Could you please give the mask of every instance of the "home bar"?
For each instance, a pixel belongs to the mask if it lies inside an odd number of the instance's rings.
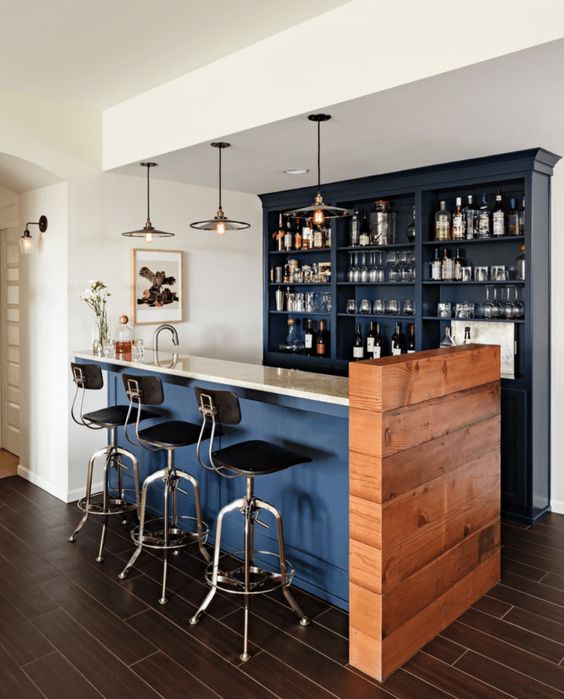
[[[558,316],[563,295],[564,153],[564,2],[473,3],[471,11],[437,0],[381,4],[368,0],[127,3],[4,3],[4,80],[0,90],[0,699],[560,699],[564,698],[564,367],[564,326]],[[26,52],[14,40],[26,26]]]

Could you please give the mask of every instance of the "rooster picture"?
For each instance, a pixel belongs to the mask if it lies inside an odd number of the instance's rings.
[[[176,283],[176,278],[172,276],[167,276],[165,271],[160,271],[152,272],[148,267],[144,266],[139,270],[139,276],[150,282],[151,286],[143,291],[142,298],[137,299],[138,304],[144,304],[153,307],[161,307],[179,300],[178,295],[175,291],[172,291],[170,287]]]

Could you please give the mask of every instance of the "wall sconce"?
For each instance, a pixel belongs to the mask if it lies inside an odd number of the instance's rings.
[[[29,222],[27,223],[23,234],[19,240],[20,253],[25,255],[32,254],[35,250],[35,241],[32,237],[28,227],[31,225],[38,225],[40,233],[44,233],[47,229],[48,225],[48,220],[46,216],[41,215],[38,222]]]

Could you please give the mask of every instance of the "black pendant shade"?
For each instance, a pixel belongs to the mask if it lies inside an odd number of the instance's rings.
[[[231,145],[225,142],[212,142],[211,147],[218,149],[219,157],[219,175],[218,180],[219,200],[217,213],[213,219],[194,222],[190,223],[190,227],[199,230],[207,230],[216,232],[219,235],[223,235],[228,231],[245,229],[250,227],[249,223],[234,220],[227,218],[222,208],[222,151]]]
[[[297,219],[312,219],[314,225],[318,226],[323,225],[326,219],[338,218],[352,216],[354,212],[351,210],[325,204],[321,192],[321,148],[320,135],[321,123],[329,120],[331,116],[327,114],[312,114],[308,116],[309,120],[317,123],[317,168],[318,180],[317,184],[318,190],[312,205],[288,211],[284,213],[285,216]]]
[[[146,182],[147,186],[147,217],[145,225],[142,229],[139,229],[122,233],[123,237],[144,238],[146,242],[151,242],[155,238],[173,237],[175,234],[173,233],[162,231],[153,227],[150,218],[150,169],[157,166],[157,163],[151,162],[141,162],[140,165],[146,169],[147,174],[147,178]]]

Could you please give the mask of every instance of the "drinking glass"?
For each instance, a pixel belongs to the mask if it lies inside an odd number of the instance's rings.
[[[474,271],[475,281],[480,282],[488,281],[488,271],[489,271],[487,266],[477,266]]]
[[[348,300],[347,301],[346,308],[346,312],[351,314],[355,314],[356,312],[356,303],[355,299],[350,299]]]
[[[140,338],[133,340],[132,353],[132,358],[136,361],[142,361],[144,358],[144,353],[145,349],[144,344],[144,340]]]
[[[452,314],[452,304],[449,302],[442,302],[438,304],[438,312],[437,314],[439,318],[451,318]]]
[[[491,265],[491,275],[490,277],[492,281],[506,281],[507,277],[506,266],[504,265]]]
[[[397,252],[391,252],[388,258],[388,281],[391,283],[397,283],[401,281],[401,270],[400,263]]]
[[[411,316],[415,315],[415,311],[414,300],[412,299],[406,299],[403,303],[403,315]]]
[[[464,266],[461,268],[462,280],[464,282],[471,282],[472,280],[472,267],[470,266]]]
[[[309,313],[316,312],[317,308],[316,301],[316,294],[312,292],[306,292],[305,295],[305,311]]]
[[[103,356],[107,358],[115,358],[116,354],[115,343],[113,339],[109,339],[104,343],[103,348]]]
[[[373,303],[373,313],[379,315],[385,314],[384,313],[385,309],[384,302],[382,299],[375,299]]]
[[[400,311],[400,304],[399,300],[395,299],[388,299],[385,304],[385,310],[386,314],[391,315],[399,315]]]
[[[359,304],[359,313],[364,314],[370,314],[372,309],[372,305],[370,301],[367,299],[361,299],[360,303]]]

